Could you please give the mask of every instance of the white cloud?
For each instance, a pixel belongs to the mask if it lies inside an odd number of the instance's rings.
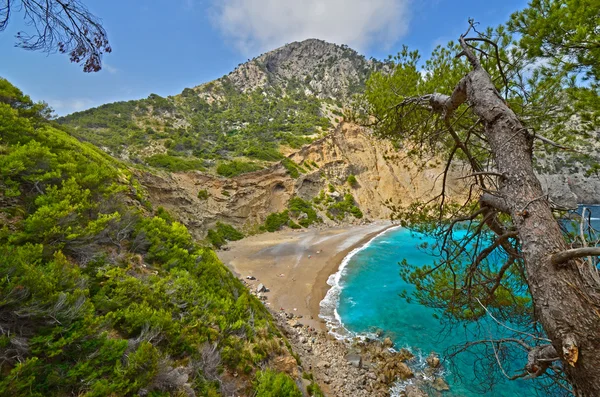
[[[345,44],[360,51],[376,44],[379,48],[387,48],[393,44],[407,32],[409,17],[408,8],[409,0],[213,0],[213,21],[217,28],[241,51],[247,55],[251,55],[278,47],[286,43],[312,38],[316,38],[340,44]]]
[[[104,61],[102,66],[104,70],[111,74],[116,74],[118,71],[119,70],[115,67],[105,62]]]
[[[94,103],[91,99],[83,98],[76,98],[74,99],[54,99],[48,100],[48,103],[54,110],[59,116],[65,115],[92,107]]]

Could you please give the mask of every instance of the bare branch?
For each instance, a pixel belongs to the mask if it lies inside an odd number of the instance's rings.
[[[509,214],[510,213],[510,209],[505,199],[501,197],[493,195],[489,193],[483,193],[480,197],[479,201],[481,206],[487,206],[495,209],[501,212]]]
[[[600,256],[600,247],[583,247],[579,248],[576,248],[563,251],[551,255],[550,260],[553,265],[559,265],[574,259],[580,258],[588,256]]]

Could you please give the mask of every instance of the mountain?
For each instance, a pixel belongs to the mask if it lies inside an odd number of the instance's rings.
[[[211,82],[184,89],[181,94],[165,98],[153,94],[142,100],[113,103],[67,116],[57,120],[74,135],[91,142],[139,169],[138,176],[150,192],[150,199],[154,205],[167,208],[183,222],[197,238],[202,238],[220,223],[234,226],[248,233],[284,226],[299,227],[316,223],[358,222],[389,217],[394,207],[403,207],[416,200],[431,198],[437,175],[441,173],[438,158],[419,164],[396,150],[389,141],[377,139],[370,130],[349,123],[344,113],[351,96],[362,91],[370,74],[391,67],[386,63],[367,59],[350,48],[313,39],[288,44],[241,64],[229,74]],[[542,178],[554,201],[571,204],[578,202],[596,203],[600,196],[600,181],[580,173],[567,176],[559,168],[547,165],[539,168]],[[302,212],[292,205],[294,199],[303,199]],[[212,242],[218,247],[225,243],[215,236]],[[347,178],[355,178],[358,182],[350,186]],[[458,198],[461,184],[457,182],[455,194]]]
[[[64,117],[57,120],[63,125],[72,127],[72,133],[95,144],[110,153],[122,159],[172,171],[209,170],[224,175],[230,174],[226,164],[220,173],[217,165],[238,158],[234,172],[251,171],[283,158],[288,153],[324,135],[341,120],[343,103],[353,94],[361,91],[370,73],[383,67],[382,63],[365,58],[349,48],[313,39],[297,43],[292,43],[262,55],[239,66],[228,75],[214,81],[183,90],[181,94],[165,98],[152,94],[146,99],[108,104]]]
[[[294,89],[299,86],[309,95],[313,95],[321,99],[331,99],[335,101],[343,101],[348,99],[351,95],[362,91],[366,81],[373,70],[384,68],[384,64],[373,59],[369,60],[347,46],[340,46],[316,39],[309,39],[304,41],[291,43],[257,57],[239,66],[227,76],[236,88],[244,92],[271,87],[279,87],[283,89]]]

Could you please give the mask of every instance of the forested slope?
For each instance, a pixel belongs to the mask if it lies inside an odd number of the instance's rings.
[[[95,396],[118,395],[217,395],[225,391],[242,395],[252,395],[252,381],[258,368],[269,367],[275,356],[291,358],[289,350],[264,307],[220,262],[212,250],[196,245],[184,225],[174,221],[162,208],[152,209],[142,189],[125,166],[91,145],[79,141],[45,119],[46,107],[34,103],[6,80],[0,79],[0,371],[0,395],[22,396],[77,395]],[[287,387],[295,390],[294,382],[282,374],[256,377],[255,388]]]

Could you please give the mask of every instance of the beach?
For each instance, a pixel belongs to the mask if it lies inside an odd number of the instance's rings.
[[[222,250],[217,253],[222,262],[247,283],[254,292],[261,283],[269,290],[263,294],[266,298],[265,304],[272,310],[291,312],[302,319],[302,323],[314,328],[324,330],[326,325],[319,317],[320,303],[330,287],[327,283],[329,276],[337,271],[345,256],[354,249],[365,244],[371,239],[393,225],[388,221],[379,221],[365,225],[340,227],[324,229],[311,229],[289,230],[272,233],[265,233],[248,237],[242,240],[230,243],[227,250]],[[251,275],[255,280],[246,279]]]

